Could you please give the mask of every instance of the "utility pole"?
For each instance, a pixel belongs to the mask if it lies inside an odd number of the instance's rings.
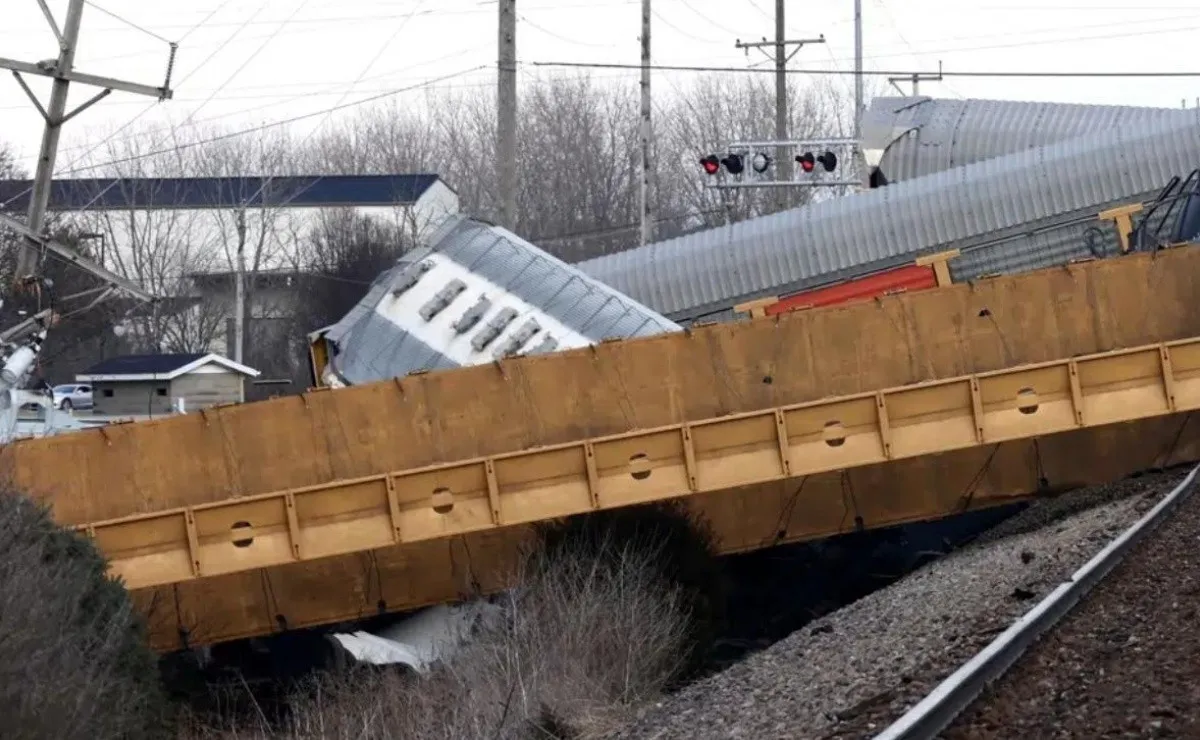
[[[516,209],[517,174],[516,169],[516,118],[517,100],[516,55],[515,37],[516,31],[516,15],[515,0],[498,0],[499,13],[497,113],[497,145],[496,152],[501,226],[515,230],[517,217]]]
[[[861,175],[861,185],[864,189],[868,187],[869,179],[868,167],[861,147],[862,131],[862,120],[864,103],[863,78],[863,44],[862,11],[861,0],[854,0],[854,100],[853,123],[854,131],[853,138],[859,142],[855,154],[855,160]]]
[[[237,243],[235,281],[234,362],[243,363],[245,322],[245,251],[246,235],[245,208],[240,208],[237,213],[236,229],[238,242]]]
[[[642,0],[641,39],[641,113],[640,126],[641,148],[640,225],[640,242],[643,246],[653,241],[653,225],[651,189],[651,83],[651,0]]]
[[[776,0],[775,11],[775,46],[774,50],[776,109],[775,136],[777,140],[783,141],[789,138],[788,125],[788,112],[785,45],[785,0]],[[792,181],[792,159],[788,150],[780,147],[775,155],[780,179],[786,181]],[[787,207],[788,192],[785,188],[778,191],[780,209]]]
[[[42,234],[62,125],[72,118],[117,90],[155,97],[161,101],[173,96],[169,87],[176,47],[172,44],[163,87],[155,87],[74,71],[74,59],[79,37],[84,0],[70,0],[61,32],[45,0],[37,1],[58,42],[58,58],[29,63],[0,57],[0,68],[9,69],[42,116],[45,124],[26,224],[29,233],[18,256],[16,278],[20,281],[31,273],[43,243]],[[68,113],[65,108],[71,81],[101,87],[101,91]],[[22,73],[50,77],[53,81],[49,105],[44,107],[22,77]]]
[[[826,43],[823,34],[816,38],[793,40],[787,40],[785,36],[785,27],[784,0],[776,0],[775,9],[775,39],[772,43],[764,38],[759,42],[742,42],[738,39],[734,48],[743,49],[748,55],[750,47],[762,50],[769,46],[773,47],[773,53],[764,52],[775,64],[776,107],[775,136],[777,141],[785,141],[789,138],[788,133],[787,81],[786,68],[787,63],[806,43]],[[775,160],[781,182],[788,182],[792,181],[792,158],[789,148],[781,146],[776,151]],[[777,195],[777,206],[782,209],[787,207],[789,195],[787,188],[779,188]],[[797,47],[790,54],[786,54],[787,46]]]

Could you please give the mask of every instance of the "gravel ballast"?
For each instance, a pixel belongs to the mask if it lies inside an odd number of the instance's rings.
[[[1188,473],[1176,470],[1086,489],[1036,503],[970,545],[928,565],[901,580],[823,618],[724,671],[690,685],[639,712],[634,721],[611,737],[663,740],[677,738],[865,738],[880,731],[1131,524]]]
[[[1195,710],[1200,703],[1200,637],[1195,628],[1200,601],[1200,495],[1193,493],[1160,527],[1135,546],[1126,557],[1055,629],[1051,630],[942,735],[949,740],[1012,737],[1066,738],[1085,737],[1200,737],[1200,719]]]

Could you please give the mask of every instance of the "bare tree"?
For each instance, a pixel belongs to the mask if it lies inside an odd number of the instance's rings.
[[[130,203],[127,209],[83,210],[72,218],[79,230],[90,232],[100,238],[98,260],[114,271],[163,299],[155,304],[138,306],[121,319],[131,346],[140,351],[206,351],[215,338],[214,307],[200,300],[193,290],[191,274],[211,268],[213,261],[213,236],[201,211],[174,209],[147,209],[140,207],[132,193],[124,193]],[[120,163],[101,170],[105,175],[120,178],[138,178],[184,176],[191,170],[188,161],[174,153],[148,154],[153,136],[134,136],[109,142],[105,158]]]

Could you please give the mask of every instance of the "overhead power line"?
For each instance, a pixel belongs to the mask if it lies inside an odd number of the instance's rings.
[[[194,141],[185,141],[173,146],[72,169],[71,174],[99,169],[119,164],[136,161],[163,154],[168,154],[257,132],[324,115],[331,112],[355,107],[372,102],[460,77],[484,69],[489,69],[491,65],[480,65],[409,86],[392,90],[354,101],[287,118]]]
[[[911,77],[917,74],[940,74],[945,77],[983,77],[1100,78],[1189,78],[1200,77],[1200,71],[1055,71],[981,70],[932,72],[912,70],[864,70],[862,74],[873,76],[900,76]],[[754,73],[776,74],[774,69],[747,67],[731,67],[688,65],[652,65],[651,69],[659,71]],[[524,63],[537,67],[561,67],[595,69],[641,69],[640,65],[615,63],[547,61],[533,61]],[[854,75],[855,71],[834,69],[794,69],[787,69],[786,74],[799,75]]]

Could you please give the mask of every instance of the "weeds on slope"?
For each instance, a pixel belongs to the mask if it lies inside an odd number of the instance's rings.
[[[625,723],[640,705],[652,700],[697,668],[722,608],[721,581],[708,534],[679,511],[657,507],[582,517],[542,531],[539,546],[524,560],[518,586],[498,599],[497,616],[479,625],[471,642],[424,677],[365,667],[314,678],[297,693],[284,727],[269,728],[263,720],[250,728],[189,728],[191,738],[414,738],[491,738],[509,740],[598,737]]]

